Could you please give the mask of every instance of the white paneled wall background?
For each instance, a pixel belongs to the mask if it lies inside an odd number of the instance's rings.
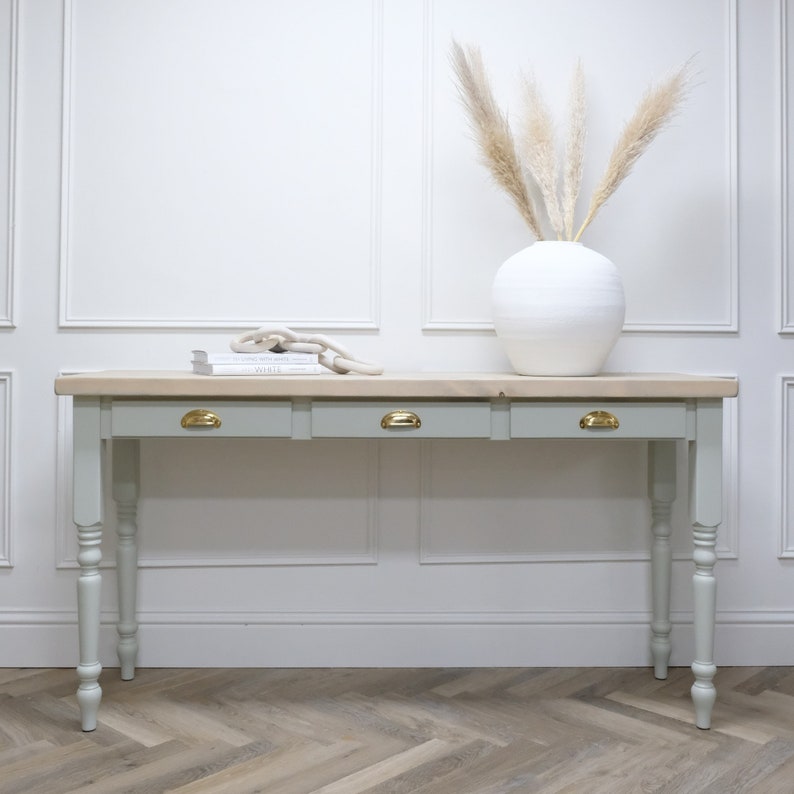
[[[52,392],[58,372],[127,368],[187,369],[193,347],[225,348],[231,336],[269,322],[325,333],[390,371],[506,371],[489,316],[490,283],[502,260],[532,241],[520,219],[480,167],[452,81],[448,57],[451,39],[480,45],[501,101],[518,112],[521,70],[533,71],[560,120],[576,59],[584,63],[590,104],[584,193],[592,190],[619,130],[647,85],[694,55],[697,79],[686,104],[589,229],[584,241],[621,267],[628,303],[626,328],[607,366],[612,371],[676,371],[739,376],[741,397],[725,406],[725,520],[719,538],[717,664],[794,664],[794,227],[794,2],[790,0],[557,0],[0,0],[0,667],[76,664],[76,544],[70,518],[70,403]],[[209,443],[160,440],[142,443],[139,609],[142,665],[635,665],[648,663],[650,521],[644,444],[638,442],[342,441],[220,441]],[[674,506],[673,662],[691,662],[691,540],[684,497]],[[115,666],[114,519],[110,510],[104,542],[103,664]],[[680,449],[679,495],[686,494],[686,450]]]

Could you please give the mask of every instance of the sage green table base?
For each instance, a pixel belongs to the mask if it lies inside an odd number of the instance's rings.
[[[56,379],[56,393],[73,397],[74,481],[74,521],[77,528],[80,574],[77,582],[79,650],[77,699],[84,731],[95,730],[101,697],[99,652],[101,543],[103,520],[103,455],[106,441],[113,440],[112,492],[118,515],[117,575],[119,592],[118,651],[122,679],[133,679],[137,654],[136,589],[137,569],[136,510],[139,488],[139,439],[151,437],[360,438],[481,438],[502,441],[519,438],[631,438],[648,440],[648,491],[651,504],[652,633],[650,648],[656,678],[666,678],[670,655],[671,508],[676,496],[676,444],[688,443],[690,454],[689,502],[694,541],[693,595],[695,647],[693,698],[696,726],[709,729],[716,692],[714,685],[715,547],[722,506],[722,399],[737,395],[738,385],[735,379],[678,375],[606,375],[589,378],[539,378],[487,373],[429,373],[376,376],[344,375],[253,377],[207,377],[178,372],[120,371],[64,376]]]

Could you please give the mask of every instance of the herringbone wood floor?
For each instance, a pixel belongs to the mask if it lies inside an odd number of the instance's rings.
[[[303,669],[140,669],[132,682],[120,682],[117,669],[103,672],[104,699],[97,731],[84,734],[78,729],[74,670],[0,669],[0,789],[1,793],[132,792],[319,794],[491,794],[506,792],[627,792],[749,792],[791,794],[794,790],[794,668],[723,668],[716,677],[719,695],[710,732],[694,728],[689,697],[691,674],[687,668],[672,669],[668,681],[656,681],[649,669],[610,668],[522,669]]]

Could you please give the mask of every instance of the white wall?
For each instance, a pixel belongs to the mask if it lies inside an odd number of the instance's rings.
[[[614,259],[625,276],[628,322],[607,369],[738,374],[742,395],[726,407],[725,520],[719,541],[717,663],[794,664],[794,296],[788,219],[794,79],[784,43],[794,32],[794,4],[784,0],[595,0],[334,0],[0,0],[0,185],[0,374],[0,666],[75,664],[75,543],[69,517],[69,404],[52,393],[56,373],[111,368],[187,368],[191,347],[224,348],[231,336],[270,321],[327,333],[391,371],[506,370],[489,318],[489,283],[502,260],[531,241],[518,217],[481,170],[454,90],[447,58],[451,38],[480,44],[501,98],[516,106],[519,69],[532,67],[556,113],[561,113],[573,64],[581,56],[587,73],[590,113],[586,187],[592,188],[618,130],[647,84],[696,53],[698,81],[676,123],[664,132],[590,229],[584,242]],[[647,664],[649,509],[645,495],[645,450],[640,443],[344,442],[221,442],[209,445],[153,441],[142,446],[140,614],[142,665]],[[674,511],[674,664],[691,662],[690,538],[683,498]],[[105,540],[103,663],[114,665],[113,516]],[[685,494],[686,462],[682,449],[679,493]]]

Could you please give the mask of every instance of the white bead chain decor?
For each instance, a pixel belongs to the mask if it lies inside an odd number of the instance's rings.
[[[341,374],[354,373],[368,375],[379,375],[383,373],[383,366],[359,360],[337,342],[322,334],[300,334],[284,326],[262,326],[261,328],[241,334],[230,342],[231,351],[243,353],[268,351],[277,352],[298,352],[317,353],[321,364],[332,371]]]

